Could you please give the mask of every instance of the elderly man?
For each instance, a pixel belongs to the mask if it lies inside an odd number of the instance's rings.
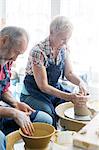
[[[7,107],[0,106],[0,130],[1,130],[6,134],[15,130],[21,127],[24,133],[30,135],[31,135],[34,129],[33,130],[32,122],[46,122],[52,124],[52,120],[51,117],[48,121],[49,116],[47,113],[40,111],[36,111],[26,104],[21,102],[17,102],[8,89],[9,85],[10,87],[10,82],[11,72],[10,72],[13,61],[15,61],[18,55],[24,53],[27,47],[28,43],[28,36],[25,30],[21,28],[15,27],[6,27],[0,31],[0,101],[3,101],[10,105],[11,106]],[[4,141],[2,142],[3,138],[4,139],[4,136],[1,131],[0,134],[0,144],[2,144],[3,142],[3,146],[4,146]],[[3,149],[3,147],[0,149],[4,150]]]

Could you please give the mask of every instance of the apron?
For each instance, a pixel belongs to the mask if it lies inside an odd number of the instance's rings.
[[[48,105],[49,105],[52,111],[52,114],[51,115],[54,121],[53,125],[56,126],[56,120],[55,105],[58,100],[60,100],[62,104],[62,102],[66,102],[65,101],[55,97],[56,96],[52,96],[45,93],[41,92],[37,85],[33,76],[34,75],[26,75],[24,80],[24,84],[26,89],[31,96],[41,101],[42,101]],[[59,64],[56,64],[50,61],[50,58],[48,58],[48,65],[46,69],[48,81],[48,84],[56,88],[64,91],[64,89],[62,88],[61,84],[58,83],[58,80],[60,76],[61,76],[64,69],[64,61],[65,63],[64,59],[65,61],[64,57],[64,53],[61,54],[62,60]],[[65,90],[67,93],[68,91]]]
[[[1,80],[0,81],[0,99],[1,101],[1,96],[3,93],[3,91],[8,83],[10,82],[10,76],[6,67],[6,65],[4,65],[3,70],[5,74],[5,79]],[[3,125],[2,121],[3,122],[2,118],[0,118],[0,119],[0,129],[4,128],[3,127],[2,123]]]
[[[0,80],[0,98],[2,94],[4,89],[5,89],[6,85],[10,82],[10,75],[6,67],[6,65],[4,65],[3,70],[5,74],[5,78],[2,80]]]

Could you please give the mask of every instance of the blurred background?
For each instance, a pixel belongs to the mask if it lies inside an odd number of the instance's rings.
[[[49,33],[49,25],[52,18],[57,15],[63,15],[70,19],[73,24],[74,28],[74,29],[72,37],[69,42],[69,45],[71,53],[71,58],[73,65],[74,71],[79,75],[87,82],[89,90],[92,92],[94,96],[99,94],[99,71],[98,67],[99,61],[99,21],[98,17],[99,11],[98,5],[99,7],[99,1],[97,0],[0,0],[0,29],[1,29],[5,26],[11,25],[15,26],[19,26],[25,28],[29,34],[30,41],[27,49],[28,49],[25,53],[25,54],[19,56],[16,61],[13,65],[12,72],[13,72],[12,79],[12,85],[16,86],[15,89],[18,93],[21,89],[21,86],[20,86],[23,80],[26,65],[29,51],[34,45],[45,38]],[[13,89],[15,88],[10,87]]]

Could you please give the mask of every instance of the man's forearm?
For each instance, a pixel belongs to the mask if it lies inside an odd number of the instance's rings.
[[[12,95],[10,91],[6,91],[8,92],[3,93],[1,98],[3,99],[1,100],[5,102],[13,107],[15,107],[17,102],[16,101]]]
[[[16,113],[15,108],[7,107],[0,106],[0,117],[9,117],[14,119],[16,115]]]

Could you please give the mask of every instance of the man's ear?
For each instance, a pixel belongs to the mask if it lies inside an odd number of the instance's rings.
[[[0,47],[5,47],[9,45],[10,40],[8,35],[4,35],[6,36],[0,37]]]

